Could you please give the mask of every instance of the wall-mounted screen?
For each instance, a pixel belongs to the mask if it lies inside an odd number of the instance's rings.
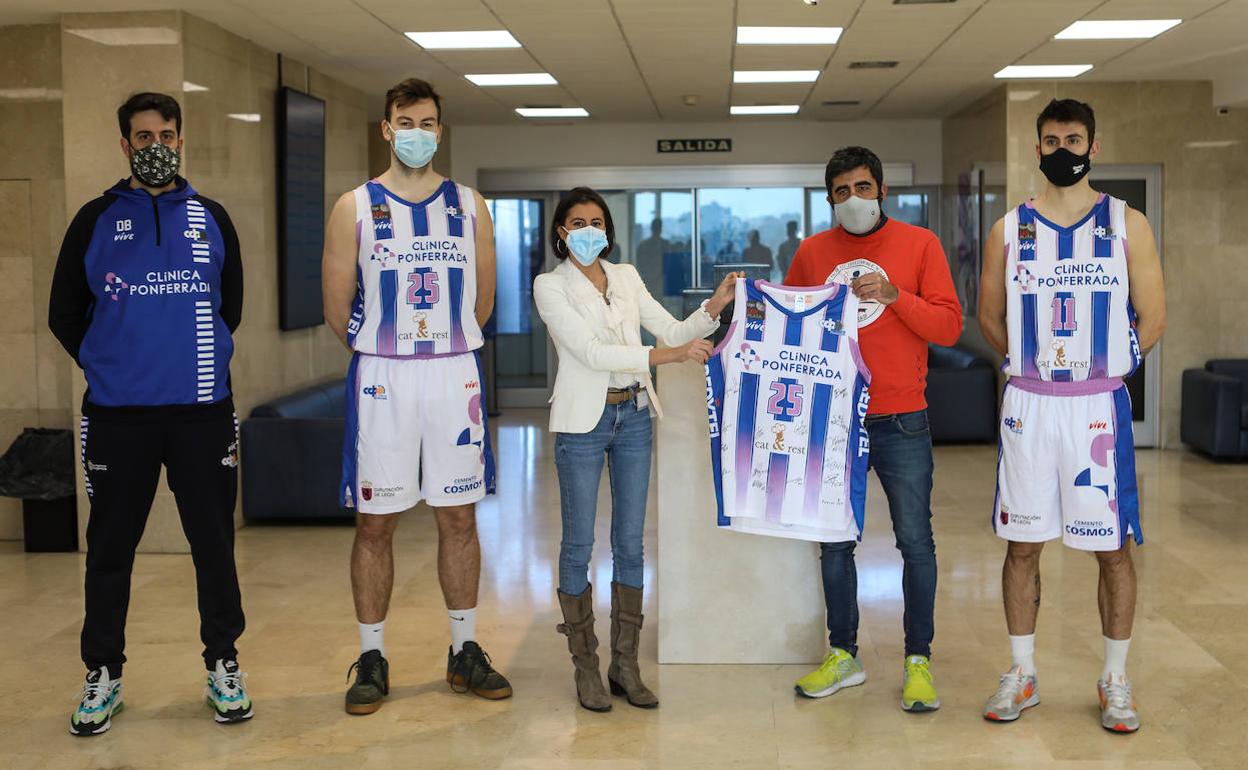
[[[308,94],[283,86],[278,97],[278,180],[279,324],[283,331],[323,324],[321,281],[321,262],[325,224],[325,102]]]

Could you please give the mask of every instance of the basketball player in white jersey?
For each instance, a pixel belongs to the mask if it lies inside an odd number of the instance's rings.
[[[356,680],[345,696],[348,714],[375,713],[389,689],[383,634],[393,581],[392,541],[399,514],[423,500],[434,510],[439,534],[438,572],[450,622],[452,641],[446,678],[452,689],[492,699],[508,698],[512,688],[474,639],[481,553],[475,523],[475,504],[493,487],[493,462],[485,419],[480,361],[481,329],[493,310],[495,266],[492,221],[483,199],[474,191],[440,176],[430,165],[442,132],[439,97],[429,83],[411,78],[389,89],[381,131],[392,150],[389,170],[338,199],[328,224],[323,261],[324,314],[331,328],[354,353],[348,375],[347,421],[341,490],[344,506],[358,511],[350,571],[362,653],[355,665]]]
[[[1072,99],[1052,100],[1037,118],[1037,157],[1047,183],[1042,193],[995,223],[985,247],[978,318],[986,339],[1006,357],[1008,382],[1002,408],[1001,445],[993,523],[998,535],[1009,541],[1001,578],[1013,663],[985,707],[984,717],[994,721],[1012,721],[1039,701],[1034,653],[1035,630],[1040,601],[1039,560],[1045,541],[1060,537],[1066,546],[1095,553],[1100,569],[1098,597],[1106,657],[1097,687],[1103,727],[1114,732],[1133,733],[1140,725],[1125,667],[1133,622],[1137,586],[1129,541],[1142,542],[1131,423],[1130,399],[1122,382],[1161,336],[1165,322],[1164,290],[1158,252],[1146,216],[1091,188],[1087,175],[1099,152],[1092,107]]]

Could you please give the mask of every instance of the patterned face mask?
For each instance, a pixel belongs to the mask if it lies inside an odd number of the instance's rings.
[[[156,188],[163,187],[173,180],[180,168],[180,156],[177,150],[158,142],[140,149],[132,149],[130,162],[133,175],[143,185]]]

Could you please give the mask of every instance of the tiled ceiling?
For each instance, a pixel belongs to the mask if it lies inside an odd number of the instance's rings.
[[[377,110],[386,87],[412,74],[432,80],[443,95],[448,122],[481,124],[524,121],[512,112],[518,106],[584,106],[596,120],[624,122],[724,120],[730,104],[799,103],[798,116],[764,120],[944,117],[998,85],[992,74],[1008,64],[1095,64],[1084,80],[1203,79],[1241,84],[1248,61],[1248,0],[978,0],[898,5],[891,0],[822,0],[812,7],[799,0],[172,0],[124,0],[126,10],[181,8],[376,95]],[[1184,23],[1150,41],[1060,41],[1052,36],[1077,19],[1182,18]],[[524,48],[480,51],[426,51],[403,37],[405,31],[508,29]],[[735,43],[736,26],[844,26],[840,42],[833,46],[740,46]],[[60,13],[114,10],[120,0],[3,0],[0,24],[57,22]],[[556,86],[479,88],[462,79],[464,74],[547,71],[560,82]],[[814,84],[732,84],[733,69],[821,70]],[[892,69],[849,69],[855,61],[896,61]]]

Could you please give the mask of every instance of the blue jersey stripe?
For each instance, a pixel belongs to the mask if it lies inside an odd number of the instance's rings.
[[[447,210],[447,222],[448,234],[453,237],[463,237],[464,231],[465,212],[461,210],[461,201],[457,185],[450,183],[445,186],[445,206]]]
[[[1115,447],[1115,479],[1117,512],[1119,523],[1120,546],[1125,545],[1127,529],[1131,529],[1137,546],[1144,542],[1140,524],[1138,485],[1136,473],[1130,395],[1125,385],[1113,391]]]
[[[748,493],[753,461],[753,445],[760,377],[756,374],[742,373],[738,405],[736,447],[735,457],[736,461],[736,507],[744,509]]]
[[[865,415],[869,399],[864,378],[860,375],[855,379],[854,394],[854,402],[857,410],[852,419],[847,446],[847,472],[846,485],[849,491],[850,503],[858,529],[860,541],[865,527],[865,506],[869,452],[869,441],[865,426]]]
[[[1062,230],[1055,233],[1057,240],[1057,257],[1059,261],[1073,259],[1074,255],[1074,232],[1066,230]]]
[[[789,315],[785,317],[784,336],[784,344],[789,346],[800,347],[802,343],[803,321],[802,317]]]
[[[1019,243],[1019,252],[1017,257],[1018,261],[1030,261],[1036,259],[1036,224],[1034,210],[1024,204],[1020,204],[1017,209],[1018,228],[1017,239]]]
[[[713,429],[710,437],[712,472],[716,502],[716,526],[729,526],[732,522],[724,513],[724,501],[722,478],[722,440],[724,385],[724,369],[721,353],[710,357],[706,363],[708,420]]]
[[[1108,367],[1109,329],[1110,325],[1110,304],[1112,295],[1110,292],[1096,291],[1092,293],[1092,354],[1089,378],[1096,379],[1107,377]]]
[[[391,211],[384,190],[380,184],[371,181],[366,184],[371,206],[370,214],[374,233],[374,240],[378,241],[393,238],[394,232]]]
[[[478,381],[480,388],[480,416],[483,432],[483,443],[482,447],[484,470],[484,483],[486,494],[496,494],[496,469],[488,420],[488,404],[486,398],[486,382],[480,350],[473,350],[478,374]]]
[[[463,306],[464,272],[462,268],[448,266],[447,271],[450,308],[451,338],[452,350],[460,350],[464,348],[465,343],[462,314]]]
[[[379,287],[382,311],[382,316],[377,329],[377,347],[378,355],[396,355],[397,349],[397,334],[396,330],[397,310],[397,270],[382,270],[379,276]]]
[[[832,386],[826,383],[817,383],[814,388],[810,427],[807,448],[807,460],[804,480],[806,492],[803,512],[805,516],[812,517],[818,512],[823,482],[823,469],[825,458],[828,424],[833,391]]]
[[[408,206],[411,217],[413,237],[427,237],[430,233],[427,208],[424,206]]]
[[[346,404],[345,427],[341,466],[340,503],[343,508],[354,508],[356,504],[355,498],[357,487],[357,473],[358,469],[357,444],[359,422],[358,415],[358,401],[361,396],[358,379],[359,358],[361,354],[357,352],[352,355],[346,378]]]
[[[837,352],[839,348],[839,340],[842,335],[836,332],[843,331],[842,317],[845,301],[845,296],[848,291],[848,287],[842,286],[838,290],[825,309],[823,327],[821,338],[821,349],[830,352]]]

